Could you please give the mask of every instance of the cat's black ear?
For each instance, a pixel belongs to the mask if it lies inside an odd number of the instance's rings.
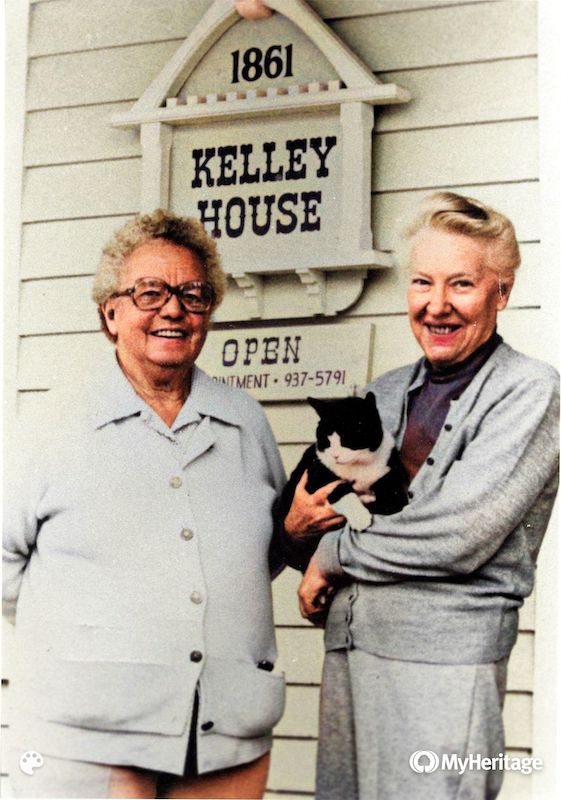
[[[325,406],[325,401],[317,399],[311,397],[307,397],[308,402],[320,417],[321,417],[323,411]]]
[[[376,400],[375,396],[373,392],[369,391],[366,395],[365,399],[367,407],[371,410],[376,411],[377,409]]]

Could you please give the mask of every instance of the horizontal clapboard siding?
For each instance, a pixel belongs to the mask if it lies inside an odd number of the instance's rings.
[[[537,59],[533,57],[470,64],[452,65],[407,71],[388,72],[384,74],[384,81],[393,82],[408,89],[411,94],[411,101],[403,105],[389,106],[380,112],[376,128],[380,132],[410,128],[420,128],[525,118],[537,115]]]
[[[388,4],[364,2],[358,14],[359,3],[311,3],[327,19],[346,16],[332,23],[333,30],[368,64],[376,71],[528,55],[536,54],[535,35],[537,10],[534,3],[519,3],[515,14],[509,2],[453,3],[392,3]],[[172,40],[181,42],[211,3],[198,0],[165,2],[161,0],[147,4],[142,0],[127,0],[116,5],[109,0],[85,4],[79,0],[57,0],[51,4],[33,10],[30,49],[31,56],[45,56],[50,53],[86,52],[95,48],[112,48],[123,50],[132,43],[144,43],[155,48]],[[400,49],[393,46],[397,38],[401,43]],[[444,40],[439,36],[444,30],[447,36]],[[354,14],[346,12],[354,6]]]
[[[538,158],[536,146],[538,130],[536,121],[529,120],[476,125],[463,128],[455,127],[381,134],[376,139],[374,148],[373,183],[377,191],[393,191],[403,189],[428,188],[449,184],[452,178],[459,183],[474,183],[477,179],[486,183],[532,180],[538,173]]]
[[[430,130],[403,131],[381,134],[376,139],[373,163],[373,185],[379,193],[467,184],[534,181],[538,173],[537,148],[537,122],[532,119]],[[107,161],[36,167],[25,171],[23,217],[25,222],[128,213],[137,209],[140,184],[140,159],[132,157]],[[114,185],[119,185],[122,189],[115,194]]]
[[[439,5],[405,14],[398,13],[338,21],[333,24],[333,30],[377,73],[393,70],[414,69],[511,57],[536,55],[536,30],[537,8],[535,3],[518,3],[514,14],[511,2],[494,2],[481,4],[466,3],[448,7]]]
[[[181,39],[187,36],[192,28],[211,5],[211,0],[152,0],[149,4],[144,0],[125,0],[117,5],[109,0],[85,3],[81,0],[53,0],[48,4],[42,3],[33,9],[29,54],[35,57],[44,55],[128,45],[132,43],[152,42]],[[325,20],[340,19],[339,26],[343,28],[346,19],[359,17],[363,19],[394,12],[401,13],[405,11],[418,15],[420,11],[434,10],[435,1],[397,0],[355,0],[343,3],[339,0],[311,0],[310,4]],[[438,0],[439,5],[458,6],[458,0]],[[522,51],[526,45],[519,33],[518,49]],[[125,28],[122,23],[125,17],[128,23]],[[489,12],[481,10],[480,15]],[[484,8],[490,3],[486,0]]]
[[[211,0],[192,0],[188,2],[163,0],[122,0],[117,4],[108,0],[83,3],[83,0],[54,0],[53,2],[40,4],[32,11],[29,51],[31,57],[78,51],[84,51],[144,42],[149,43],[161,40],[174,40],[185,37],[198,22],[211,5]],[[122,25],[125,18],[128,25]]]
[[[477,197],[483,202],[505,213],[514,223],[519,241],[539,241],[540,223],[539,219],[540,209],[539,185],[537,181],[537,174],[527,181],[517,178],[508,183],[485,183],[485,172],[472,179],[473,183],[455,182],[455,176],[450,176],[449,181],[439,186],[433,185],[431,189],[444,189],[449,188],[459,193]],[[418,207],[422,199],[427,193],[426,189],[406,189],[383,193],[375,186],[373,201],[373,238],[377,246],[384,250],[392,250],[399,241],[401,231]]]
[[[536,8],[532,3],[518,4],[516,15],[508,1],[417,10],[407,14],[402,13],[375,15],[335,22],[332,29],[377,73],[400,70],[425,68],[535,55]],[[29,110],[136,99],[176,50],[183,38],[173,40],[33,58],[30,62],[28,101]],[[486,10],[483,25],[481,9]]]
[[[315,769],[315,762],[317,747],[317,742],[313,740],[304,740],[300,739],[290,740],[276,739],[272,751],[271,765],[268,782],[268,790],[279,791],[289,790],[296,793],[303,792],[314,794]]]
[[[22,335],[44,334],[58,332],[89,332],[97,330],[99,326],[97,310],[90,298],[92,276],[77,276],[73,277],[27,281],[22,285],[21,294],[22,324],[20,330]],[[367,290],[348,316],[357,317],[376,315],[406,313],[405,291],[407,284],[407,276],[404,270],[383,270],[371,277]],[[511,308],[518,306],[539,306],[541,301],[540,282],[535,280],[540,268],[536,262],[539,254],[538,246],[529,245],[522,248],[524,260],[516,290],[512,299]],[[231,314],[221,311],[216,314],[216,321],[232,318],[236,309],[231,307]],[[277,303],[282,308],[282,297],[278,296]],[[298,287],[297,278],[293,284]]]
[[[287,690],[286,707],[282,720],[275,729],[275,735],[279,737],[304,738],[318,738],[319,702],[320,686],[297,686],[289,685]],[[506,738],[511,748],[531,748],[532,713],[531,695],[523,692],[511,693],[507,694],[505,701],[504,714]]]
[[[21,259],[21,275],[22,279],[72,276],[93,274],[99,258],[102,246],[114,230],[126,221],[126,216],[109,216],[104,217],[84,218],[31,222],[23,226],[23,239]],[[481,200],[503,211],[514,221],[519,241],[534,243],[539,239],[539,184],[535,181],[484,185],[461,185],[454,188],[461,193],[477,195]],[[401,231],[412,216],[422,197],[427,193],[423,190],[404,190],[399,192],[377,193],[373,196],[372,222],[375,243],[382,250],[393,250],[399,241]],[[384,271],[370,278],[375,281],[390,279]],[[531,255],[529,248],[525,248],[523,254],[524,263]],[[389,280],[402,280],[397,276]],[[531,286],[526,285],[525,290],[531,290]]]
[[[423,8],[434,7],[434,0],[343,0],[344,4],[342,9],[340,0],[309,0],[309,5],[326,18],[334,18],[341,17],[344,10],[344,18],[407,10],[418,10]],[[200,3],[201,15],[210,5],[212,0],[193,0]],[[29,0],[30,6],[46,2],[68,2],[68,0]],[[467,0],[438,0],[439,4],[457,5]],[[169,8],[173,9],[176,0],[169,0]],[[468,0],[472,3],[481,2],[485,3],[491,0]],[[99,4],[108,2],[106,0],[98,0]],[[137,0],[138,3],[144,0]]]
[[[80,275],[93,275],[100,257],[102,244],[108,240],[114,231],[132,217],[125,215],[94,218],[32,223],[23,226],[21,261],[21,279],[73,276]]]
[[[24,156],[25,166],[36,166],[85,161],[101,160],[109,158],[139,156],[141,152],[139,136],[137,130],[116,128],[110,125],[111,116],[129,110],[130,102],[113,103],[38,111],[27,114],[27,131]]]
[[[24,222],[52,219],[61,219],[134,213],[138,210],[140,186],[140,159],[121,160],[67,165],[52,167],[40,167],[26,170],[24,184],[23,218]],[[115,191],[115,186],[119,186],[119,191]]]
[[[88,332],[81,334],[73,332],[66,334],[24,336],[20,344],[19,390],[61,388],[61,374],[67,380],[67,370],[72,368],[77,376],[93,368],[93,364],[101,367],[112,358],[112,347],[100,332]],[[409,331],[407,318],[404,314],[400,316],[379,317],[371,320],[375,325],[375,346],[371,372],[375,376],[419,357],[420,351]],[[523,346],[526,351],[533,355],[540,350],[541,344],[528,339],[528,331],[534,318],[534,311],[526,309],[518,310],[506,310],[500,314],[499,329],[507,340],[512,342],[515,347]],[[43,314],[45,305],[51,302],[58,302],[56,295],[46,293],[37,297],[38,315]],[[93,302],[91,307],[93,331],[98,327]],[[298,422],[294,421],[295,430],[299,430]],[[44,304],[41,312],[39,300]]]
[[[410,72],[392,72],[384,76],[384,80],[404,86],[411,92],[412,100],[407,104],[384,108],[376,115],[376,127],[379,132],[503,121],[537,116],[536,80],[537,62],[535,57],[508,60],[472,65],[447,66]],[[109,123],[111,116],[126,110],[131,106],[126,101],[37,111],[28,114],[25,150],[25,165],[31,166],[140,155],[138,132],[114,128]]]
[[[114,49],[58,55],[30,60],[27,104],[28,110],[111,102],[125,99],[136,100],[146,88],[152,76],[157,75],[177,49],[179,42],[139,45]]]

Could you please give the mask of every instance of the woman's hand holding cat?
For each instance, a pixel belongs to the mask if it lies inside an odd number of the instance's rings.
[[[324,626],[334,593],[335,588],[326,575],[322,572],[313,557],[304,575],[298,589],[299,606],[301,615],[316,625]]]
[[[329,503],[327,497],[334,488],[340,484],[340,480],[334,481],[320,488],[311,495],[306,490],[308,475],[307,470],[302,476],[296,488],[291,508],[285,519],[284,526],[287,534],[295,538],[304,538],[309,535],[324,533],[332,529],[342,526],[346,522],[345,517],[337,513]]]

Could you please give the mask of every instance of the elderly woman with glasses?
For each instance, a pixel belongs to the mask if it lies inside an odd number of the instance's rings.
[[[134,219],[117,232],[103,252],[93,291],[105,333],[115,343],[115,363],[58,408],[56,421],[42,420],[42,433],[27,450],[15,488],[8,493],[4,551],[4,595],[8,608],[16,609],[16,667],[12,685],[11,778],[18,797],[171,797],[256,798],[264,795],[273,727],[284,710],[284,678],[273,671],[276,655],[269,576],[280,566],[271,552],[272,506],[285,478],[276,445],[260,406],[245,393],[215,382],[196,366],[214,310],[222,300],[226,284],[214,243],[198,222],[158,211]]]

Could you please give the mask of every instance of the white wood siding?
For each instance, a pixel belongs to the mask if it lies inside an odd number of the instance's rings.
[[[20,263],[7,266],[20,275],[18,380],[20,421],[40,413],[46,390],[111,357],[110,347],[98,330],[97,313],[89,299],[91,280],[101,248],[111,231],[138,210],[140,194],[140,149],[137,133],[110,127],[109,118],[139,97],[209,6],[211,0],[35,0],[30,7]],[[373,245],[388,252],[397,246],[400,230],[421,197],[433,188],[450,188],[472,194],[504,211],[514,220],[521,244],[523,263],[509,309],[500,316],[500,330],[515,347],[543,358],[549,357],[540,332],[541,308],[548,291],[541,277],[538,166],[536,5],[532,2],[474,0],[460,3],[413,0],[314,0],[310,3],[381,79],[410,89],[412,102],[384,109],[377,114],[373,159]],[[274,590],[280,657],[289,684],[286,714],[276,730],[268,797],[313,797],[318,700],[322,654],[321,634],[299,618],[295,597],[298,575],[288,570],[276,582]],[[408,331],[402,274],[396,270],[371,273],[360,301],[335,326],[360,319],[375,325],[373,376],[418,357],[418,348]],[[511,660],[505,715],[508,751],[531,752],[535,609],[532,601],[523,608],[520,636]],[[289,470],[315,432],[315,414],[304,404],[275,403],[265,405]],[[216,321],[243,326],[244,315],[239,292],[234,286]],[[526,777],[507,773],[502,799],[530,798],[530,779]],[[280,320],[293,300],[291,279],[279,280],[274,299]]]

